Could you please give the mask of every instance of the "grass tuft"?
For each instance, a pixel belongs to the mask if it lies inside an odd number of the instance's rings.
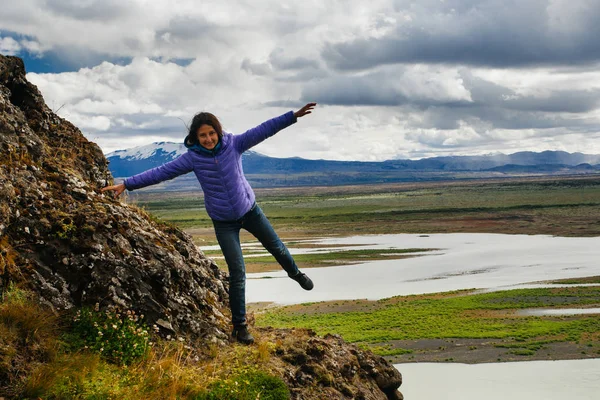
[[[56,357],[58,346],[57,334],[58,330],[58,318],[53,314],[43,309],[35,302],[30,294],[13,285],[12,285],[2,295],[0,306],[0,388],[6,388],[11,387],[11,389],[0,389],[0,394],[12,395],[21,388],[27,376],[38,362],[52,362]]]

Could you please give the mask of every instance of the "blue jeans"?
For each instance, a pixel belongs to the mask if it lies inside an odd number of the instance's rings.
[[[254,235],[261,243],[275,258],[290,277],[300,272],[293,258],[286,247],[279,238],[268,220],[256,202],[250,211],[237,221],[221,221],[213,220],[216,236],[229,270],[229,281],[230,285],[229,294],[233,325],[242,325],[246,323],[245,289],[246,274],[239,233],[242,228]]]

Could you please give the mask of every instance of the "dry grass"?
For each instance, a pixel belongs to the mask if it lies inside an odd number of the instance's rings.
[[[42,310],[40,306],[34,302],[28,293],[12,286],[8,291],[3,293],[0,305],[0,388],[11,386],[13,391],[17,391],[21,388],[27,377],[37,364],[53,361],[56,357],[58,349],[57,331],[58,321],[56,316],[48,311]],[[0,389],[0,394],[11,395],[11,389],[4,393],[5,389]]]
[[[253,346],[234,345],[220,346],[199,341],[194,344],[157,339],[146,357],[128,366],[111,364],[100,355],[84,349],[76,351],[60,345],[62,336],[66,332],[59,322],[59,317],[38,305],[29,293],[12,286],[3,296],[0,305],[0,397],[74,399],[81,398],[126,399],[194,399],[215,383],[232,381],[237,375],[259,371],[278,376],[276,362],[271,355],[276,345],[256,331],[257,344]]]
[[[206,379],[200,378],[202,370],[198,366],[202,364],[195,362],[193,353],[181,343],[164,342],[154,348],[150,353],[149,357],[131,368],[129,372],[131,386],[128,390],[128,394],[134,396],[131,398],[144,398],[148,396],[159,399],[186,398],[202,391],[205,387]]]

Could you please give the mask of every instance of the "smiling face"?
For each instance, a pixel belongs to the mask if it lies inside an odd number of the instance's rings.
[[[197,131],[197,137],[200,145],[209,150],[213,150],[218,143],[219,139],[218,134],[214,128],[210,125],[205,124],[200,126]]]

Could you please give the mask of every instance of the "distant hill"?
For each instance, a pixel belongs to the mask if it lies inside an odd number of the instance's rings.
[[[468,179],[533,175],[555,175],[600,173],[600,155],[592,155],[580,153],[569,153],[561,151],[525,152],[476,156],[457,156],[426,158],[419,160],[392,160],[377,162],[310,160],[296,157],[290,158],[279,158],[269,157],[253,151],[249,151],[243,154],[243,168],[248,179],[254,187],[359,184],[442,180]],[[114,177],[123,178],[131,176],[173,160],[188,150],[182,144],[160,142],[145,146],[112,152],[106,156],[110,163],[109,167]],[[200,187],[192,173],[154,187],[150,190],[193,190]]]

